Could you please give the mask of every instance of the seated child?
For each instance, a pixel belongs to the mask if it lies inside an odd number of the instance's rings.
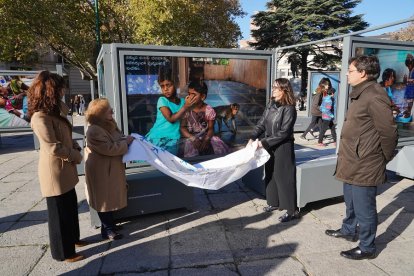
[[[178,144],[180,137],[180,121],[186,110],[188,110],[193,103],[192,99],[187,96],[185,100],[178,98],[172,75],[170,71],[163,71],[159,74],[158,83],[160,85],[163,96],[158,99],[156,120],[153,126],[146,135],[146,138],[153,144],[165,149],[173,154],[177,154]]]
[[[186,157],[192,157],[200,155],[218,154],[221,155],[228,153],[230,148],[217,136],[213,136],[214,132],[214,125],[216,114],[213,108],[205,103],[204,102],[207,96],[208,89],[206,84],[203,82],[195,81],[190,83],[188,87],[189,88],[188,95],[194,99],[194,102],[192,108],[185,112],[185,114],[181,121],[181,126],[180,128],[182,139],[180,143],[180,155]]]

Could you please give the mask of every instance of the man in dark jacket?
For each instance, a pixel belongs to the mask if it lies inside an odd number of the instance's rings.
[[[344,182],[344,197],[346,208],[346,216],[343,221],[341,229],[335,230],[326,230],[326,234],[333,237],[349,240],[357,240],[357,225],[359,225],[359,246],[350,250],[341,252],[341,256],[352,259],[358,260],[376,257],[375,239],[378,221],[377,217],[376,202],[377,185],[384,183],[386,179],[385,171],[387,163],[392,159],[398,138],[396,125],[393,119],[390,100],[383,88],[376,81],[380,72],[379,60],[374,56],[360,56],[351,59],[349,63],[348,75],[348,82],[353,88],[349,96],[351,101],[345,118],[341,133],[336,172],[336,179]]]

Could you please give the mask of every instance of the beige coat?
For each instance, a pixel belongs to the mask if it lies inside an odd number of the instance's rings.
[[[75,148],[80,147],[72,139],[72,126],[66,118],[64,114],[57,116],[49,115],[42,112],[35,112],[31,118],[31,127],[38,138],[40,143],[39,159],[38,174],[42,196],[46,197],[57,196],[65,193],[73,189],[78,182],[78,176],[76,166],[83,160],[80,152]]]
[[[97,125],[89,125],[86,135],[85,164],[86,194],[89,205],[99,212],[104,212],[118,210],[127,206],[127,189],[125,171],[125,166],[122,162],[122,156],[128,151],[128,146],[127,142],[122,135],[120,131],[116,129],[110,132]]]

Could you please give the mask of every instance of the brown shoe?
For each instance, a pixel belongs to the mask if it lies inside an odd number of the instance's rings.
[[[86,241],[78,240],[80,241],[75,242],[75,248],[83,247],[89,245],[90,243]]]
[[[70,263],[79,261],[84,259],[84,256],[82,255],[80,255],[76,253],[70,257],[65,259],[66,262],[70,262]]]

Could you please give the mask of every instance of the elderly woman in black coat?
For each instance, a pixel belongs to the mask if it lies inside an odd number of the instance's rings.
[[[284,78],[280,78],[275,80],[272,90],[272,99],[266,107],[263,115],[257,124],[251,136],[253,140],[265,135],[260,140],[258,145],[266,149],[271,156],[269,160],[265,165],[266,198],[268,206],[264,207],[264,211],[269,212],[278,209],[283,209],[288,211],[278,219],[282,222],[287,222],[297,217],[296,197],[296,167],[294,149],[294,135],[293,137],[294,126],[297,116],[295,105],[295,100],[289,80]]]

